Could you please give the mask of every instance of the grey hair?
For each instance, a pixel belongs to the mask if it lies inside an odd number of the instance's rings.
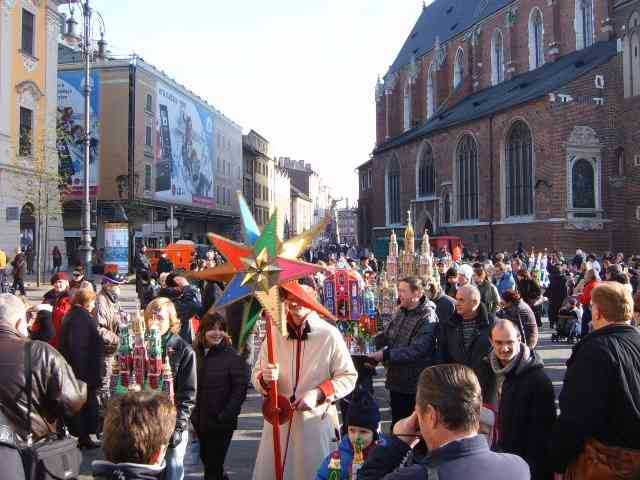
[[[472,285],[467,285],[462,286],[458,290],[458,292],[465,291],[463,292],[468,293],[471,299],[475,300],[476,303],[481,303],[481,294],[478,288]]]
[[[17,296],[7,293],[2,293],[0,296],[0,324],[10,325],[13,328],[20,320],[25,321],[26,319],[26,306]]]

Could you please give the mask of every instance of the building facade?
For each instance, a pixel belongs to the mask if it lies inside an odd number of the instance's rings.
[[[339,243],[351,246],[358,246],[358,208],[348,208],[337,210],[336,214],[337,216],[337,231]]]
[[[129,254],[133,253],[136,244],[143,243],[151,247],[163,247],[172,240],[182,239],[205,245],[208,231],[236,237],[239,233],[239,211],[234,191],[242,189],[242,129],[193,92],[138,57],[127,59],[97,58],[92,64],[91,121],[93,125],[90,175],[93,210],[92,218],[96,249],[104,248],[106,224],[127,222],[129,229]],[[83,110],[78,104],[82,88],[83,74],[77,53],[67,52],[61,58],[58,76],[58,108],[61,115],[58,121],[58,149],[60,165],[69,187],[63,207],[65,239],[70,261],[79,244],[81,183],[82,172],[77,169],[79,152],[73,140]]]
[[[289,235],[294,236],[298,235],[310,229],[311,226],[313,203],[310,197],[292,185],[291,188],[291,226]]]
[[[271,147],[269,141],[253,130],[247,134],[243,136],[243,175],[244,179],[243,190],[258,225],[262,226],[268,222],[270,212],[273,205],[273,172],[276,165],[271,157]]]
[[[361,239],[380,254],[385,254],[391,229],[405,226],[404,211],[411,210],[418,232],[461,236],[468,247],[487,251],[512,250],[520,239],[529,247],[569,250],[579,246],[589,250],[632,250],[640,235],[637,156],[635,85],[634,67],[640,68],[633,54],[636,41],[633,2],[502,0],[477,2],[475,9],[468,9],[464,1],[437,0],[424,9],[392,66],[376,87],[376,145],[371,159],[359,167]]]
[[[60,192],[57,174],[56,131],[57,72],[58,44],[60,33],[59,0],[1,0],[0,6],[0,246],[11,258],[17,248],[31,249],[43,259],[43,263],[50,267],[50,253],[55,245],[64,252],[60,206]]]
[[[271,191],[273,195],[273,200],[270,211],[270,214],[277,210],[279,217],[279,230],[285,239],[290,237],[291,231],[291,181],[287,172],[278,166],[274,166],[273,170],[273,174],[271,178]]]

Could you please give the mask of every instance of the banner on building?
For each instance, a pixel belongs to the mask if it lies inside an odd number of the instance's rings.
[[[156,173],[155,198],[166,202],[189,204],[212,208],[214,204],[213,179],[215,151],[214,134],[214,113],[199,102],[184,95],[163,83],[157,84],[156,134]]]
[[[85,86],[84,73],[80,71],[59,71],[57,87],[57,149],[59,161],[59,172],[61,179],[67,186],[67,196],[80,198],[83,192],[84,176],[84,140],[85,136],[84,117],[84,92]],[[100,154],[100,81],[98,72],[92,72],[90,79],[91,84],[90,107],[90,194],[96,196],[99,186]]]
[[[105,223],[104,228],[104,258],[105,264],[117,265],[119,273],[128,274],[129,246],[129,228],[127,223]]]

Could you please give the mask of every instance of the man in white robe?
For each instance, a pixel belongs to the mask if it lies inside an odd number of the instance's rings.
[[[278,383],[278,393],[292,400],[294,410],[291,420],[280,427],[280,440],[282,455],[286,455],[284,470],[284,480],[314,479],[319,466],[327,455],[337,448],[338,417],[334,402],[347,395],[355,388],[357,373],[346,345],[338,329],[320,318],[316,312],[297,304],[292,297],[285,297],[284,305],[288,323],[289,338],[274,333],[274,344],[278,365],[268,365],[266,340],[262,344],[258,359],[252,373],[252,381],[257,391],[266,396],[269,382],[275,379]],[[253,480],[275,480],[274,463],[273,434],[272,426],[265,420],[260,444],[253,473]],[[309,287],[305,287],[308,294],[315,295],[315,291]]]

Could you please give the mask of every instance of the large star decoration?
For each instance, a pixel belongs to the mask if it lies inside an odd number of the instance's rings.
[[[209,234],[210,240],[225,258],[227,263],[191,275],[191,277],[210,281],[215,280],[228,282],[223,294],[213,307],[218,311],[242,300],[249,300],[245,305],[242,325],[237,343],[239,348],[243,347],[263,309],[269,313],[282,335],[286,335],[287,330],[282,307],[281,293],[285,292],[299,304],[316,311],[323,316],[335,320],[334,316],[321,304],[304,290],[296,280],[323,270],[320,266],[297,260],[300,255],[310,246],[314,238],[324,230],[330,220],[330,214],[312,229],[284,242],[278,232],[278,214],[277,209],[271,216],[268,223],[261,232],[242,195],[238,192],[245,244],[238,243],[216,234]]]

